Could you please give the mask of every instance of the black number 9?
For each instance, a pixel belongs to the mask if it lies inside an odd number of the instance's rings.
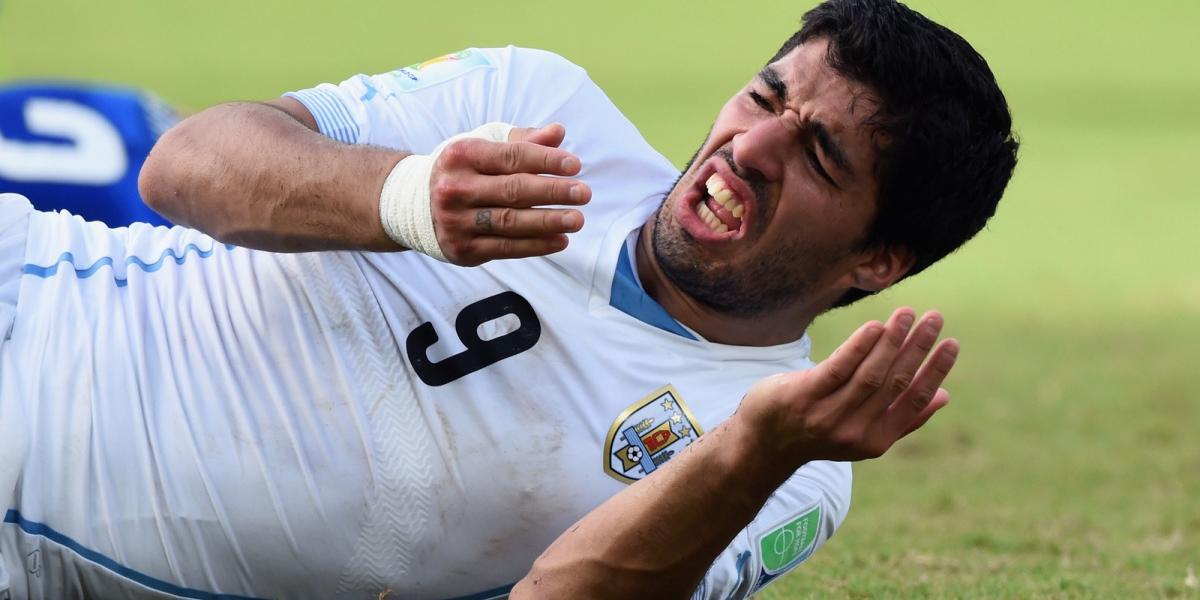
[[[540,337],[541,325],[532,307],[525,298],[512,291],[506,291],[466,306],[456,317],[455,330],[466,350],[438,362],[431,362],[426,352],[439,338],[432,323],[425,322],[410,333],[406,341],[406,351],[413,369],[424,383],[433,387],[441,386],[532,348]],[[486,341],[478,336],[478,326],[506,315],[515,315],[520,323],[516,330]]]

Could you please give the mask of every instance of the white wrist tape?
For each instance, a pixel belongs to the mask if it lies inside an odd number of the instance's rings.
[[[380,198],[380,215],[384,230],[391,239],[401,245],[447,263],[436,236],[431,209],[430,178],[436,159],[448,145],[460,139],[475,138],[498,142],[506,142],[513,125],[493,121],[467,133],[454,136],[444,141],[429,155],[410,155],[397,163],[385,181]]]

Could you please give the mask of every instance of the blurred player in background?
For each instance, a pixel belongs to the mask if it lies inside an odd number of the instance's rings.
[[[29,198],[37,209],[48,211],[66,210],[85,219],[100,221],[117,228],[137,221],[164,226],[170,224],[143,203],[137,189],[137,177],[148,153],[163,132],[178,121],[178,116],[167,104],[148,92],[124,87],[65,81],[25,81],[0,83],[0,192],[19,193]]]
[[[580,68],[549,52],[517,48],[471,49],[387,73],[316,86],[270,102],[226,104],[193,116],[164,135],[141,174],[144,197],[171,219],[201,229],[110,228],[33,210],[19,197],[0,198],[0,498],[7,502],[0,532],[0,573],[16,597],[327,598],[490,598],[503,596],[534,565],[517,594],[536,597],[747,597],[800,564],[829,539],[850,508],[850,461],[879,455],[949,402],[940,384],[956,360],[957,342],[938,342],[942,317],[900,309],[885,323],[868,323],[815,369],[804,332],[817,315],[919,272],[973,236],[993,213],[1016,161],[1007,106],[987,65],[960,37],[890,0],[833,0],[806,14],[804,27],[725,106],[684,174],[657,153]]]

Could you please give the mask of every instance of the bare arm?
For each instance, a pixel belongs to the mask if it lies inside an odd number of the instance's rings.
[[[138,184],[145,202],[174,222],[203,230],[223,241],[271,250],[290,251],[336,248],[398,249],[382,230],[378,209],[380,188],[392,167],[408,154],[383,148],[341,144],[318,133],[312,116],[297,100],[284,98],[266,103],[231,103],[210,108],[185,120],[162,136],[146,160]]]
[[[555,541],[514,589],[511,598],[594,598],[627,597],[689,598],[715,558],[756,515],[775,490],[800,466],[813,460],[857,460],[880,456],[899,438],[916,429],[948,402],[948,394],[939,387],[954,363],[959,346],[951,339],[933,349],[941,327],[941,317],[933,312],[909,330],[901,320],[912,313],[901,308],[885,326],[872,322],[859,329],[834,355],[810,371],[779,376],[762,381],[748,393],[737,413],[648,477],[623,490],[583,518]]]
[[[302,251],[336,249],[404,250],[387,236],[380,222],[379,201],[382,186],[394,166],[409,153],[375,146],[342,144],[318,133],[311,113],[296,99],[284,98],[265,103],[231,103],[210,108],[185,120],[162,136],[146,160],[138,185],[147,204],[176,223],[197,228],[224,242],[273,251]],[[574,176],[580,169],[578,158],[557,148],[566,132],[558,125],[535,129],[514,129],[507,144],[463,139],[448,147],[438,159],[430,179],[431,205],[438,241],[448,257],[457,264],[470,265],[493,259],[549,254],[566,247],[566,234],[582,227],[582,215],[576,210],[534,208],[546,204],[582,204],[590,200],[590,190],[580,181],[541,175]]]

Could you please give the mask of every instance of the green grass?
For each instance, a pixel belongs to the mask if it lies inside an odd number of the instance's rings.
[[[1200,206],[1193,182],[1200,165],[1200,54],[1193,49],[1200,3],[1165,0],[1138,2],[925,0],[912,4],[970,39],[990,61],[1009,97],[1023,142],[1022,163],[998,214],[980,238],[921,278],[819,321],[813,331],[819,353],[828,352],[857,322],[885,316],[896,304],[944,310],[950,332],[963,341],[962,360],[950,383],[955,402],[942,415],[885,458],[858,467],[853,512],[834,540],[799,570],[771,588],[764,597],[1200,597],[1185,580],[1189,569],[1200,570],[1200,408],[1194,376],[1200,361]],[[719,104],[751,75],[791,31],[806,3],[758,2],[751,9],[729,1],[562,3],[558,2],[356,3],[355,15],[343,15],[343,2],[237,2],[8,0],[0,13],[0,78],[59,76],[133,83],[155,90],[176,105],[195,109],[226,99],[262,98],[355,73],[383,71],[463,47],[513,43],[554,49],[583,65],[659,148],[681,165],[700,142]]]

